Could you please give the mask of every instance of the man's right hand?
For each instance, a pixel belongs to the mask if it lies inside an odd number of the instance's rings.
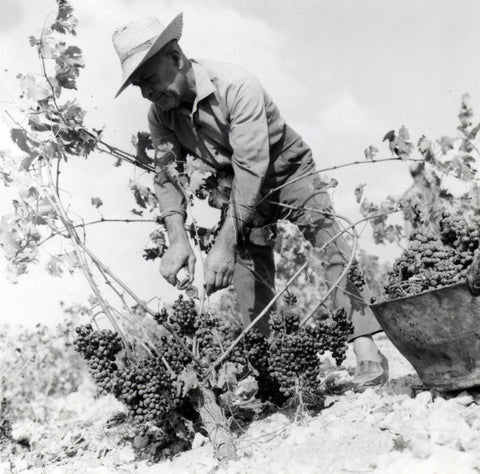
[[[160,267],[160,273],[171,285],[176,286],[177,282],[177,274],[183,267],[187,267],[189,274],[193,277],[195,269],[195,265],[196,257],[190,245],[186,242],[183,241],[178,243],[171,243],[165,253],[162,257]]]

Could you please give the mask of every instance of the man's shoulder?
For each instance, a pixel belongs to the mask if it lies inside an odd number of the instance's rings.
[[[204,59],[193,59],[194,62],[202,67],[206,71],[213,82],[228,84],[235,83],[242,83],[249,80],[257,80],[256,76],[246,69],[240,66],[226,62]]]

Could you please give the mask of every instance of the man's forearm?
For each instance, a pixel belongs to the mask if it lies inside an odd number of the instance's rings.
[[[225,247],[235,248],[237,244],[238,234],[238,229],[235,223],[234,218],[227,216],[217,236],[215,243],[220,246]]]
[[[185,243],[189,244],[189,240],[185,228],[185,220],[182,214],[175,213],[168,216],[164,218],[164,223],[167,230],[168,235],[170,243],[174,242],[179,243]]]

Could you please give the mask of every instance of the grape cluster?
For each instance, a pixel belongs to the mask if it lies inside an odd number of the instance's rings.
[[[197,313],[193,299],[186,299],[180,294],[178,298],[174,303],[172,307],[172,313],[170,316],[170,322],[173,328],[177,330],[176,332],[182,335],[192,335],[195,331],[195,325],[197,318]]]
[[[77,336],[74,341],[75,350],[81,353],[83,357],[87,362],[91,373],[101,393],[108,393],[112,391],[112,384],[114,380],[114,375],[118,368],[115,360],[117,355],[122,349],[122,345],[121,340],[118,334],[110,330],[106,329],[99,331],[93,330],[92,324],[76,327]]]
[[[317,344],[317,349],[320,354],[329,351],[339,366],[345,359],[347,347],[347,343],[354,330],[353,326],[347,315],[345,310],[343,307],[333,312],[331,319],[325,321],[321,321],[316,324],[311,331],[314,331]]]
[[[296,390],[314,389],[319,368],[319,360],[317,356],[316,346],[314,336],[312,332],[303,329],[295,333],[283,334],[270,346],[269,353],[269,374],[279,385],[279,391],[287,398],[295,394]]]
[[[75,348],[87,362],[95,382],[102,394],[111,393],[126,405],[133,425],[136,438],[148,439],[147,433],[149,425],[157,427],[155,438],[158,446],[158,433],[162,434],[166,443],[172,442],[177,438],[169,424],[169,419],[174,411],[177,411],[181,402],[172,378],[160,357],[153,357],[141,360],[138,364],[134,364],[130,360],[125,367],[119,368],[116,362],[116,357],[122,348],[122,342],[118,334],[110,330],[95,331],[91,324],[80,326],[75,329],[77,336],[74,342]],[[178,365],[178,371],[182,370],[185,365],[186,360],[182,358]],[[173,345],[166,345],[170,350]]]
[[[416,230],[410,237],[409,246],[395,262],[392,269],[389,273],[389,284],[385,287],[387,296],[392,299],[417,294],[431,289],[444,287],[461,281],[465,278],[467,269],[473,260],[473,255],[480,243],[480,216],[473,216],[468,221],[464,214],[444,212],[439,223],[440,232],[436,234],[429,231]]]
[[[290,397],[298,391],[316,393],[317,379],[320,367],[318,356],[329,350],[339,366],[344,361],[348,338],[353,333],[353,328],[343,308],[335,312],[330,320],[326,322],[318,322],[314,325],[301,328],[299,324],[299,319],[289,307],[286,312],[275,315],[271,320],[271,327],[272,333],[268,356],[269,375],[279,384],[279,390],[286,397]],[[283,324],[278,323],[283,320]]]
[[[288,335],[297,331],[300,325],[300,319],[298,315],[293,311],[287,308],[287,310],[272,314],[270,320],[270,326],[272,331],[279,332],[283,332]]]
[[[181,373],[185,367],[187,365],[191,362],[191,358],[185,352],[181,346],[174,340],[172,336],[163,335],[155,341],[155,351],[162,356],[168,364],[172,371],[176,374]],[[188,342],[183,338],[184,342]]]
[[[347,278],[360,292],[363,291],[364,287],[365,287],[366,281],[365,277],[358,263],[359,262],[354,262],[350,268],[348,273]]]
[[[131,365],[117,371],[113,388],[114,395],[128,406],[131,416],[136,424],[140,425],[150,422],[158,426],[162,426],[166,421],[169,415],[178,405],[179,401],[171,377],[160,360],[152,358],[142,360],[138,365]]]
[[[193,299],[185,299],[181,294],[173,304],[170,316],[167,310],[163,309],[154,316],[159,325],[167,321],[189,349],[207,362],[210,362],[218,358],[234,339],[234,334],[230,326],[224,321],[210,314],[198,314]],[[192,361],[171,335],[164,335],[157,342],[157,350],[166,360],[174,372],[178,374]]]

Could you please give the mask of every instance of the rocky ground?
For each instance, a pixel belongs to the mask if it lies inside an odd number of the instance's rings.
[[[409,364],[383,335],[378,335],[377,342],[390,361],[391,379],[385,386],[358,394],[347,388],[354,365],[354,357],[350,351],[342,369],[332,372],[322,381],[332,394],[327,396],[325,409],[317,416],[309,417],[299,413],[295,416],[277,413],[253,424],[237,438],[238,458],[222,465],[215,460],[210,442],[200,436],[195,441],[193,449],[156,465],[136,461],[132,447],[123,441],[122,406],[111,397],[94,398],[94,387],[85,382],[79,390],[62,398],[36,400],[29,419],[15,421],[12,426],[12,435],[19,442],[14,451],[3,453],[0,472],[20,472],[57,474],[78,473],[106,474],[111,473],[224,473],[228,474],[261,473],[352,473],[375,472],[383,473],[474,473],[480,471],[480,394],[476,389],[456,394],[441,394],[425,390]],[[111,419],[117,414],[118,424]]]

